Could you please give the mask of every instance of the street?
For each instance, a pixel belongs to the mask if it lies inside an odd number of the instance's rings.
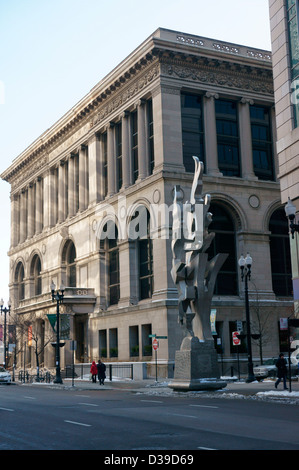
[[[0,450],[72,450],[132,451],[132,455],[138,451],[165,452],[188,451],[192,454],[204,450],[299,450],[298,426],[299,408],[296,406],[251,400],[208,398],[198,396],[151,396],[126,389],[110,389],[100,386],[94,390],[60,389],[55,387],[18,385],[0,386]],[[107,458],[113,458],[109,452],[103,452]]]

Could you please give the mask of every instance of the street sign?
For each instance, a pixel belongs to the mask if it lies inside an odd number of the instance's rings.
[[[233,345],[239,345],[241,344],[241,340],[236,336],[239,335],[239,331],[236,331],[232,333],[232,337]]]
[[[158,342],[156,338],[154,338],[152,342],[153,349],[156,351],[158,348]]]
[[[156,336],[157,339],[167,339],[167,336]]]

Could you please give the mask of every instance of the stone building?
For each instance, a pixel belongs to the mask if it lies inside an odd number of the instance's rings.
[[[299,211],[299,90],[299,40],[298,36],[299,20],[299,5],[298,0],[269,0],[270,20],[273,61],[274,99],[275,99],[277,134],[277,149],[279,165],[278,174],[281,186],[281,202],[285,205],[290,200],[295,207],[296,215]],[[294,233],[294,238],[290,238],[292,257],[293,287],[295,304],[299,302],[299,271],[298,234]],[[294,306],[298,313],[298,305]]]
[[[238,355],[231,339],[238,322],[245,328],[244,290],[238,266],[239,257],[249,251],[253,259],[250,298],[252,333],[262,333],[264,358],[275,355],[286,346],[278,326],[280,317],[287,316],[291,303],[291,285],[288,228],[280,198],[280,188],[277,180],[278,164],[275,146],[276,137],[271,52],[164,29],[158,29],[103,79],[78,103],[19,156],[1,176],[11,185],[10,295],[13,311],[38,333],[42,345],[52,328],[47,315],[57,312],[51,300],[50,283],[66,285],[62,314],[70,323],[70,339],[77,341],[76,362],[85,362],[104,357],[106,361],[152,361],[151,334],[168,336],[159,343],[158,358],[171,375],[175,351],[179,347],[182,333],[177,322],[177,293],[170,274],[172,258],[169,236],[172,219],[167,217],[167,209],[172,205],[174,185],[181,185],[185,200],[189,198],[194,168],[192,155],[196,155],[204,162],[203,191],[210,194],[213,221],[210,227],[216,234],[209,253],[224,252],[230,254],[218,277],[213,303],[216,314],[216,327],[222,350],[215,338],[224,373]],[[41,356],[41,363],[48,367],[55,365],[54,350],[49,344]],[[61,368],[72,362],[68,340],[61,352]],[[26,361],[34,365],[34,353],[28,347]],[[239,350],[241,359],[247,360],[246,347],[243,343]],[[258,360],[260,352],[257,342],[253,344],[254,358]],[[157,209],[153,225],[152,207]]]

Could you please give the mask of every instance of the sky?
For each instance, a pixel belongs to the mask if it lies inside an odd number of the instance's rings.
[[[80,100],[103,78],[159,27],[261,49],[271,50],[268,0],[187,0],[152,0],[148,4],[139,0],[116,0],[112,2],[105,0],[0,0],[0,173],[7,169],[15,158]],[[10,184],[0,180],[0,199],[2,206],[0,218],[0,298],[8,302],[9,266],[7,253],[10,245]]]

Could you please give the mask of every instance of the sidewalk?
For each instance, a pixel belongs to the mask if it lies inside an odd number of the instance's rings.
[[[104,386],[100,385],[99,382],[93,383],[87,380],[75,379],[73,384],[72,379],[63,379],[63,384],[47,383],[20,384],[18,385],[39,386],[69,390],[98,390],[99,392],[103,390],[128,390],[134,393],[156,396],[197,396],[206,396],[210,398],[250,399],[270,400],[282,403],[299,404],[299,381],[292,381],[291,386],[291,392],[288,390],[283,390],[283,385],[281,382],[276,390],[275,387],[275,381],[269,379],[259,382],[246,383],[245,380],[228,381],[227,386],[221,390],[215,391],[201,391],[179,392],[174,391],[167,385],[172,379],[159,379],[157,382],[153,379],[138,380],[140,381],[127,379],[121,380],[115,379],[111,381],[106,380]]]

